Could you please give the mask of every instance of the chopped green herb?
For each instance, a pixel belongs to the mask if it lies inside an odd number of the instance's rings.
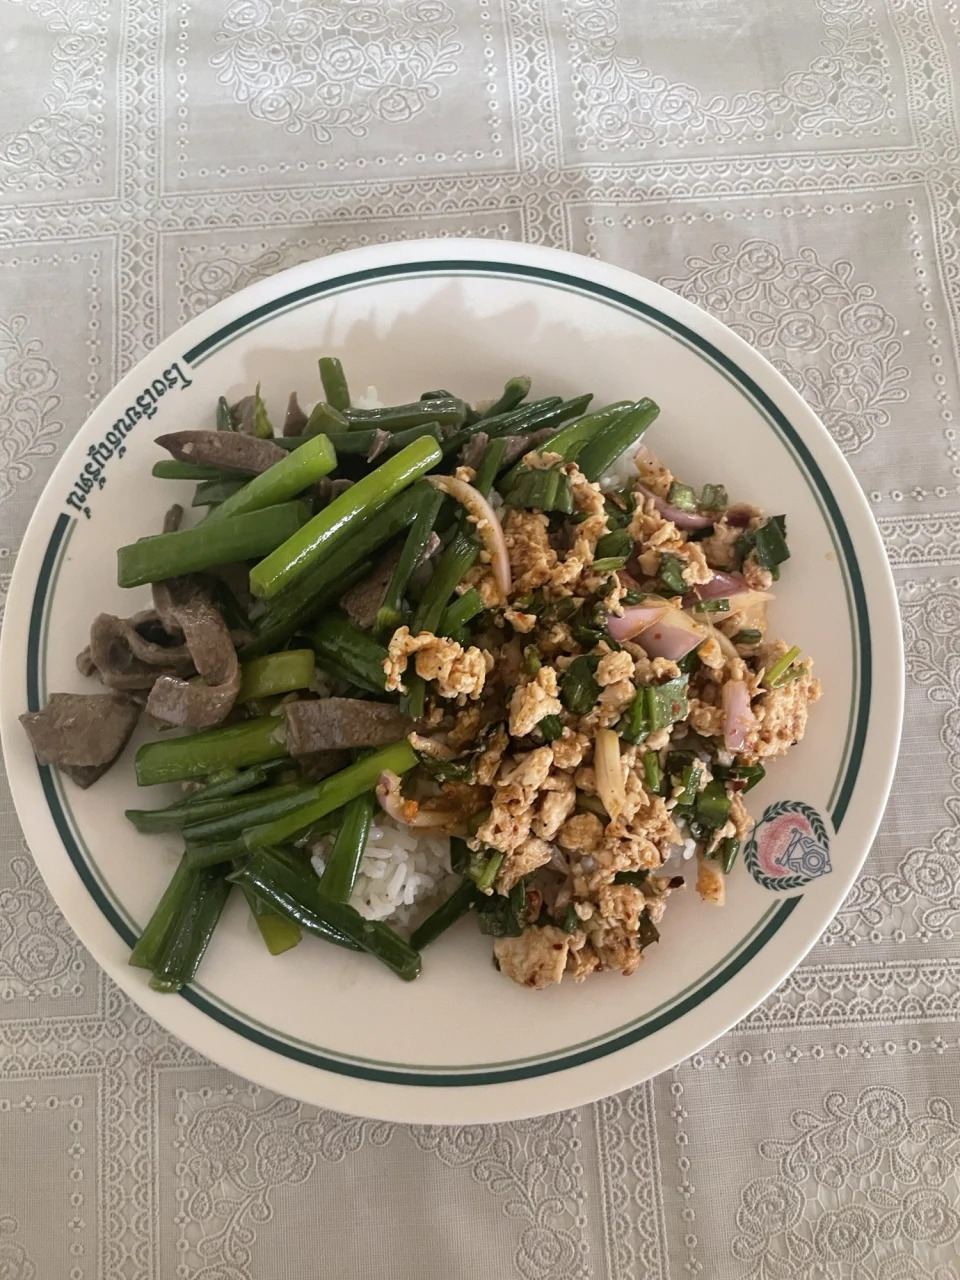
[[[490,892],[504,858],[504,853],[497,851],[481,857],[485,859],[474,875],[474,869],[473,862],[468,872],[468,876],[473,879],[478,889],[486,894]]]
[[[650,916],[648,911],[644,911],[639,917],[637,942],[638,948],[642,951],[648,946],[659,941],[659,933]]]
[[[702,614],[721,613],[725,613],[729,612],[730,607],[728,599],[712,599],[698,601],[692,607],[693,612]]]
[[[694,806],[696,819],[705,826],[715,829],[722,827],[728,820],[731,808],[731,801],[721,780],[714,778],[697,795]]]
[[[526,645],[523,651],[522,669],[525,674],[532,677],[538,673],[542,665],[540,656],[536,645]]]
[[[668,592],[673,595],[685,595],[690,588],[683,578],[683,571],[686,567],[686,562],[679,557],[670,553],[665,553],[661,555],[658,571],[658,578]]]
[[[539,722],[538,727],[544,742],[550,742],[562,736],[563,730],[563,723],[559,715],[549,715],[542,718]]]
[[[560,685],[560,697],[567,709],[576,714],[586,714],[593,709],[599,696],[600,687],[594,677],[600,659],[599,655],[582,655],[575,658],[561,678]]]
[[[598,541],[595,553],[597,557],[601,559],[609,557],[628,557],[633,547],[633,541],[626,529],[621,528],[605,535]]]
[[[762,640],[763,636],[760,630],[751,628],[742,630],[738,632],[732,637],[732,641],[735,645],[750,646],[758,645]]]
[[[786,540],[786,523],[785,516],[779,515],[770,518],[757,529],[744,533],[737,539],[736,550],[744,560],[753,550],[758,565],[770,571],[774,580],[779,579],[779,566],[791,557]]]
[[[658,754],[653,751],[646,751],[643,757],[644,780],[648,790],[653,794],[659,793],[662,780]]]
[[[684,511],[691,512],[696,511],[697,501],[695,492],[691,486],[674,481],[669,488],[666,501],[670,505]]]
[[[573,903],[569,903],[561,923],[560,927],[564,933],[571,934],[576,931],[580,922]]]
[[[727,491],[723,485],[705,484],[700,495],[699,506],[701,511],[712,512],[725,510],[729,503]]]
[[[741,848],[741,841],[734,837],[727,837],[720,841],[718,848],[718,855],[721,861],[724,874],[730,874]]]
[[[681,779],[682,790],[677,797],[677,807],[693,806],[699,793],[699,788],[703,773],[702,765],[697,761],[693,761],[685,766]]]
[[[627,557],[605,557],[594,561],[590,567],[593,572],[614,572],[624,568],[627,561]]]
[[[765,768],[758,764],[752,765],[737,764],[729,766],[714,765],[712,769],[714,776],[724,781],[745,781],[746,785],[741,790],[744,795],[760,782],[765,777]]]
[[[790,677],[789,673],[792,666],[800,656],[802,650],[797,646],[793,646],[766,670],[763,678],[763,682],[767,688],[773,689],[789,682]]]
[[[636,871],[618,871],[614,877],[614,884],[621,885],[626,884],[636,888],[641,888],[648,878],[649,872],[646,870],[638,870]]]
[[[646,598],[646,594],[634,589],[628,589],[622,598],[622,603],[631,606],[639,604]]]

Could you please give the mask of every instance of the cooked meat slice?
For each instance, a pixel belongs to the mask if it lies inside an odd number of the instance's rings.
[[[226,470],[258,474],[287,457],[286,451],[271,441],[238,432],[203,430],[186,430],[157,437],[156,443],[167,449],[174,458],[181,461],[218,467]]]
[[[555,429],[547,427],[528,435],[510,435],[503,437],[506,446],[503,457],[503,466],[509,465],[531,450],[536,449],[553,435]]]
[[[126,620],[107,614],[99,614],[91,626],[89,647],[78,656],[78,668],[85,674],[98,673],[103,684],[113,689],[129,691],[150,689],[159,675],[188,676],[195,672],[194,661],[178,629],[172,633],[166,629],[155,611],[149,609]]]
[[[521,985],[534,989],[541,989],[561,981],[566,963],[572,937],[554,925],[528,927],[520,937],[506,937],[497,939],[494,944],[494,953],[502,973]]]
[[[384,557],[370,575],[349,589],[340,599],[341,606],[358,626],[369,629],[373,625],[400,555],[400,549],[396,548]]]
[[[166,723],[201,728],[219,724],[232,710],[240,685],[241,673],[236,651],[227,626],[203,584],[195,577],[183,577],[154,584],[153,595],[158,614],[168,627],[176,626],[181,630],[197,671],[204,682],[188,682],[173,676],[161,675],[153,686],[147,704],[147,713]]]
[[[332,479],[328,476],[324,476],[314,487],[320,505],[326,505],[352,486],[354,482],[347,479]]]
[[[183,521],[184,509],[181,504],[172,504],[165,514],[162,526],[163,533],[172,533],[180,530]]]
[[[296,436],[301,434],[308,420],[307,416],[299,405],[297,391],[292,391],[289,397],[283,427],[283,436]]]
[[[390,704],[358,699],[333,697],[316,700],[304,700],[285,706],[288,747],[292,756],[297,757],[327,750],[384,745],[403,737],[413,729],[414,722]]]
[[[345,767],[351,763],[351,755],[349,751],[332,749],[319,751],[298,757],[298,764],[300,771],[307,780],[314,781],[319,781]]]
[[[140,707],[121,694],[58,694],[50,695],[47,706],[41,711],[21,715],[20,720],[27,732],[40,763],[58,766],[84,788],[88,787],[106,771],[121,752],[129,739],[140,715]]]
[[[489,433],[479,431],[474,434],[462,448],[459,455],[460,466],[469,467],[475,472],[479,468],[490,440]]]

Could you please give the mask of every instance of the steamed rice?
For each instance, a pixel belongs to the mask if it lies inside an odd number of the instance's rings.
[[[373,920],[390,919],[393,926],[405,931],[412,929],[454,888],[459,879],[450,871],[449,837],[428,834],[406,827],[384,814],[372,826],[350,903],[365,918]],[[318,875],[322,873],[335,837],[328,835],[314,843],[311,861]]]

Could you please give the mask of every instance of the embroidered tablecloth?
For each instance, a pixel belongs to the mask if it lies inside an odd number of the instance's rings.
[[[133,363],[198,310],[277,269],[353,246],[429,234],[505,237],[563,247],[639,270],[708,308],[761,349],[816,408],[856,472],[877,517],[896,576],[907,646],[907,713],[902,757],[891,804],[863,875],[835,921],[795,975],[733,1032],[671,1073],[594,1106],[516,1125],[438,1130],[362,1122],[271,1095],[207,1063],[148,1020],[100,973],[54,908],[21,838],[8,791],[0,796],[0,1274],[7,1280],[270,1280],[294,1276],[412,1280],[663,1280],[700,1275],[721,1280],[950,1280],[960,1274],[960,959],[960,451],[957,446],[960,174],[960,6],[953,0],[501,0],[0,0],[0,592],[5,591],[27,519],[60,453],[93,405]]]

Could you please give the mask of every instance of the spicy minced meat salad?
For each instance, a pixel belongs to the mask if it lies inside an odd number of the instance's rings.
[[[180,782],[182,793],[164,808],[126,811],[138,831],[171,833],[184,846],[176,872],[130,956],[159,990],[177,990],[193,978],[233,885],[240,887],[269,951],[280,954],[309,934],[375,957],[408,981],[420,974],[420,952],[464,915],[492,938],[495,963],[504,975],[532,989],[608,969],[631,975],[658,934],[670,894],[683,886],[683,860],[696,856],[698,894],[722,906],[726,879],[753,824],[743,797],[805,732],[808,706],[821,695],[808,657],[767,633],[767,607],[788,552],[785,518],[730,499],[722,484],[683,484],[639,440],[660,411],[649,398],[587,411],[591,397],[528,399],[529,379],[511,378],[497,402],[475,408],[447,391],[427,392],[414,404],[364,408],[352,400],[338,360],[320,360],[324,397],[307,416],[291,395],[281,435],[276,433],[259,392],[217,408],[217,430],[179,431],[157,439],[170,456],[153,468],[158,478],[198,483],[192,505],[207,508],[199,524],[182,529],[183,508],[172,506],[161,532],[118,550],[119,585],[151,588],[153,605],[127,618],[99,614],[77,665],[106,691],[57,694],[21,718],[39,758],[88,787],[119,757],[140,719],[190,730],[141,745],[134,764],[140,785]]]

